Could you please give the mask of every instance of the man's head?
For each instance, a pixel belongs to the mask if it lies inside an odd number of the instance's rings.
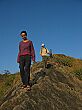
[[[26,31],[22,31],[20,34],[23,40],[26,40],[27,38],[27,32]]]
[[[45,47],[45,44],[40,45],[43,47]]]

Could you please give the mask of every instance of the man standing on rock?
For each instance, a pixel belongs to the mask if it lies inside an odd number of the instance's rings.
[[[42,55],[42,60],[44,64],[44,68],[48,67],[47,66],[47,58],[48,54],[50,54],[49,50],[45,47],[45,44],[42,44],[41,46],[40,53],[41,57]]]
[[[20,70],[20,74],[22,81],[23,84],[22,88],[27,88],[27,90],[30,90],[30,83],[29,85],[30,77],[30,73],[31,59],[32,57],[32,61],[35,62],[35,52],[32,41],[28,40],[27,36],[27,32],[26,31],[22,31],[21,34],[20,34],[23,40],[19,43],[19,51],[17,61],[17,63],[19,63]]]

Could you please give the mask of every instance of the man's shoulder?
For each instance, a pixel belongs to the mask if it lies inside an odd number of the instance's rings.
[[[29,40],[30,43],[33,41]]]
[[[32,43],[32,41],[30,40],[27,41],[30,43]],[[23,41],[20,41],[19,44],[23,43]]]
[[[34,44],[33,43],[30,39],[29,42],[30,44]]]
[[[24,41],[20,41],[19,44],[20,44]]]

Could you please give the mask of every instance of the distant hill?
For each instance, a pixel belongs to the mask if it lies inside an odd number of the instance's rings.
[[[0,110],[82,110],[82,60],[78,59],[63,55],[64,54],[54,54],[52,58],[48,57],[47,67],[45,70],[43,67],[43,62],[38,62],[32,65],[31,70],[31,82],[30,80],[31,87],[31,91],[27,91],[23,89],[21,89],[21,85],[22,85],[20,78],[20,74],[19,73],[13,74],[8,74],[0,75]]]

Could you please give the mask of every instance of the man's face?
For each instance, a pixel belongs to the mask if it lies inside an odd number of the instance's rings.
[[[27,38],[25,33],[22,33],[21,36],[23,40],[26,40]]]

